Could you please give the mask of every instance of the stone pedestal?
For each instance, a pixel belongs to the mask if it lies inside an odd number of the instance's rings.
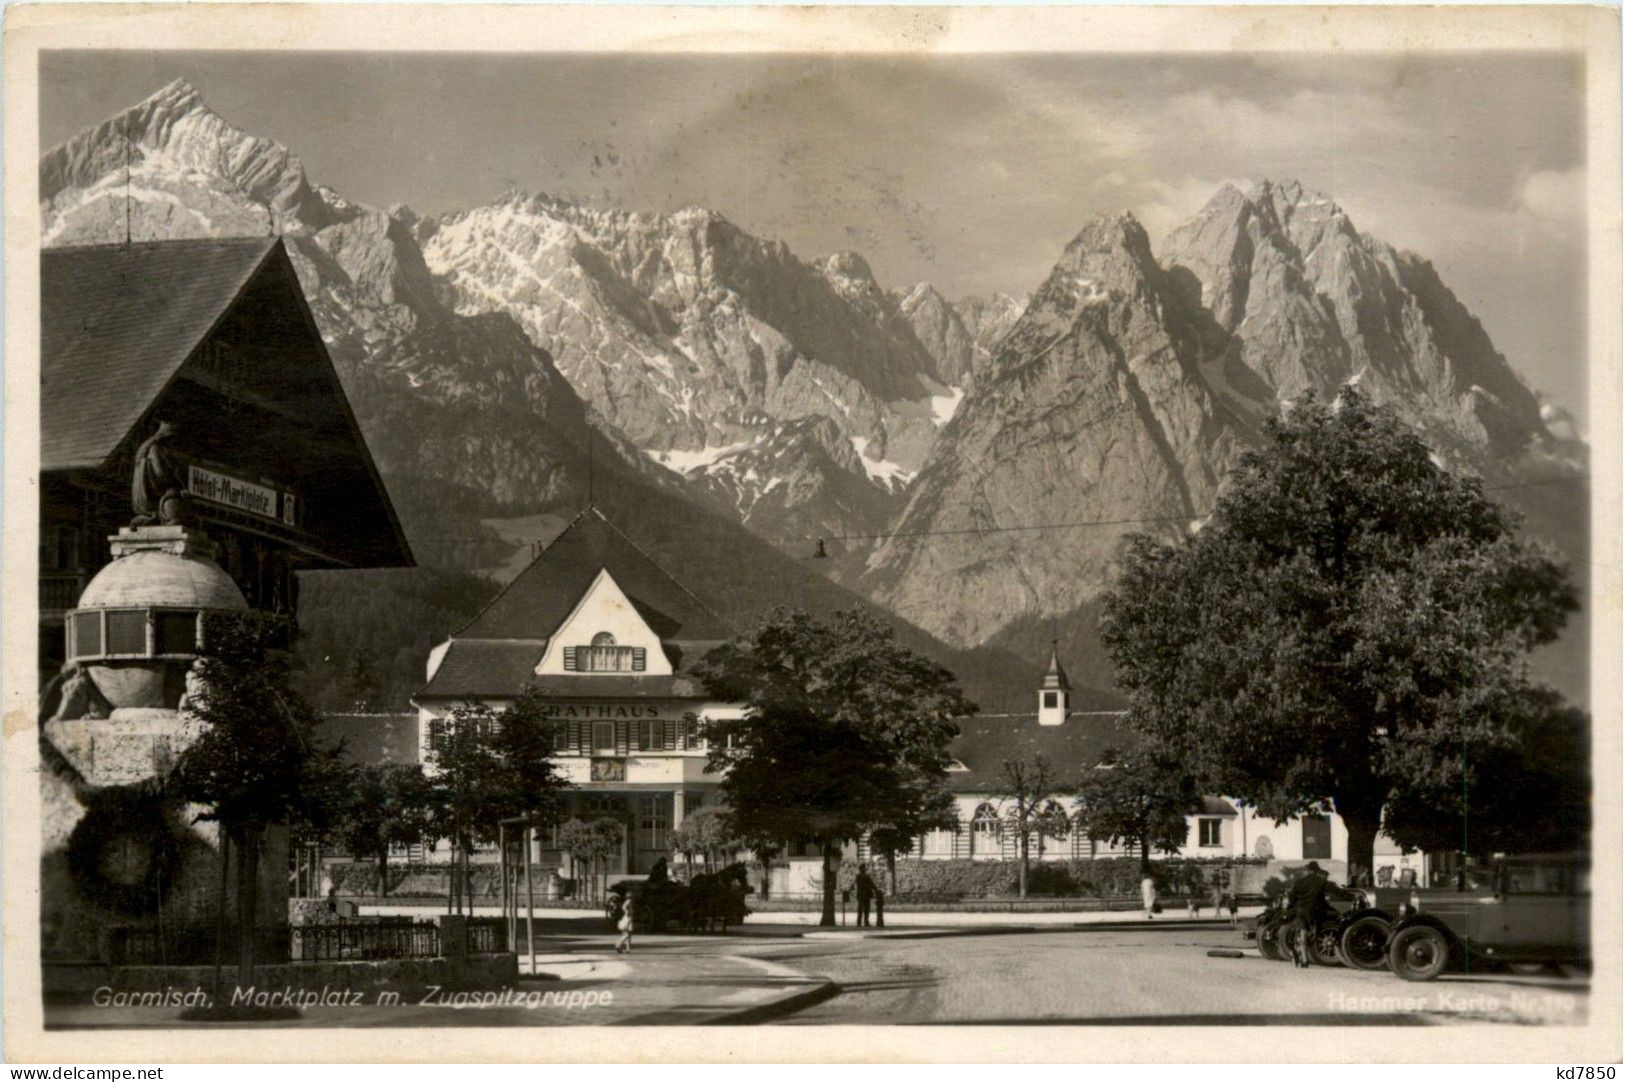
[[[47,958],[93,960],[104,956],[119,927],[130,926],[167,941],[214,923],[221,899],[219,830],[200,816],[206,810],[164,797],[161,782],[202,729],[180,709],[186,674],[196,656],[196,644],[163,620],[215,611],[241,611],[248,607],[231,579],[212,560],[214,546],[198,532],[174,525],[124,529],[109,539],[114,559],[85,587],[75,612],[84,635],[65,671],[64,691],[41,724],[42,875],[41,912],[42,951]],[[256,920],[266,925],[286,922],[287,832],[276,828],[262,840]],[[235,873],[227,879],[227,913],[235,914]]]

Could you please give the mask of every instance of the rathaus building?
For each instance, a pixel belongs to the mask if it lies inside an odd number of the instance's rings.
[[[641,875],[670,853],[670,833],[692,810],[715,801],[719,777],[705,771],[707,753],[697,731],[705,720],[739,716],[740,706],[712,701],[692,670],[700,659],[732,634],[725,622],[593,508],[582,513],[472,621],[430,652],[427,685],[417,693],[419,761],[430,765],[448,715],[457,705],[481,702],[502,709],[528,684],[538,688],[554,720],[554,751],[561,773],[572,785],[560,819],[612,817],[627,826],[621,854],[610,862],[609,875]],[[545,835],[534,858],[545,864],[560,863],[562,856]]]

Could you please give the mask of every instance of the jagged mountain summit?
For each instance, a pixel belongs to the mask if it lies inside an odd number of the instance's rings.
[[[1349,382],[1409,420],[1453,468],[1477,471],[1526,516],[1528,529],[1585,560],[1585,451],[1565,413],[1539,401],[1427,261],[1358,232],[1332,200],[1293,183],[1263,182],[1247,194],[1225,187],[1193,220],[1171,233],[1160,262],[1132,217],[1097,218],[1078,235],[982,369],[915,482],[890,537],[869,556],[858,584],[899,613],[955,643],[995,642],[1028,654],[1059,635],[1091,680],[1110,679],[1095,630],[1099,604],[1125,533],[1174,536],[1210,509],[1238,452],[1258,440],[1263,422],[1304,393],[1330,399]],[[1583,625],[1553,667],[1570,687],[1583,682]]]
[[[778,444],[784,424],[807,433],[826,429],[799,424],[809,418],[827,418],[851,445],[864,468],[844,471],[887,497],[923,463],[966,372],[957,355],[940,355],[923,343],[908,315],[878,284],[863,257],[847,252],[806,263],[782,244],[754,238],[717,213],[693,207],[666,215],[597,210],[550,197],[515,195],[420,226],[426,260],[464,313],[503,311],[517,318],[533,342],[547,350],[578,391],[604,419],[652,457],[707,485],[711,467],[744,446]],[[754,499],[738,505],[749,522]],[[831,477],[827,485],[845,487],[848,479]]]
[[[1092,220],[1070,244],[969,392],[918,479],[890,538],[870,557],[864,581],[877,598],[956,642],[982,642],[1025,619],[1062,616],[1098,593],[1110,573],[1121,529],[1081,528],[1056,531],[1032,527],[1078,521],[1143,522],[1147,529],[1173,534],[1206,513],[1227,467],[1247,438],[1245,425],[1200,374],[1206,359],[1223,351],[1227,338],[1203,313],[1180,306],[1173,285],[1153,257],[1145,231],[1132,215]]]
[[[382,470],[480,494],[494,508],[559,497],[571,484],[569,472],[592,438],[602,443],[603,460],[643,464],[631,450],[591,433],[584,405],[544,352],[529,342],[510,318],[459,315],[443,303],[414,238],[410,211],[387,212],[352,202],[310,182],[298,158],[279,145],[238,131],[208,109],[192,86],[178,80],[133,108],[46,154],[39,165],[45,244],[64,245],[113,241],[266,234],[283,235],[319,326]],[[415,487],[397,493],[396,503],[410,519],[417,504],[435,499]]]
[[[1356,381],[1365,394],[1392,407],[1450,459],[1495,477],[1553,458],[1575,465],[1579,449],[1546,428],[1537,397],[1493,345],[1480,323],[1443,283],[1429,261],[1360,232],[1333,199],[1292,182],[1263,181],[1246,193],[1228,184],[1191,220],[1174,231],[1162,249],[1162,264],[1236,341],[1219,373],[1240,392],[1265,404],[1310,393],[1329,399],[1344,382]]]

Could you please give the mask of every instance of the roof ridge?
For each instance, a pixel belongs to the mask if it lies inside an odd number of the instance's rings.
[[[40,251],[42,256],[64,253],[71,253],[105,249],[128,249],[167,246],[214,244],[242,244],[255,241],[270,243],[282,239],[282,234],[256,234],[252,235],[172,238],[159,238],[137,241],[104,241],[82,244],[70,244],[41,246]]]
[[[646,559],[681,591],[686,594],[707,613],[717,620],[720,625],[731,632],[734,630],[732,623],[723,617],[708,605],[705,601],[669,572],[661,562],[645,550],[640,545],[593,505],[589,506],[583,513],[591,512]]]

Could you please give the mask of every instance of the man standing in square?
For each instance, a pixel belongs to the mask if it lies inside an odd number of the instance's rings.
[[[857,901],[857,926],[869,928],[871,907],[875,893],[876,885],[869,872],[866,864],[860,864],[855,881]]]

